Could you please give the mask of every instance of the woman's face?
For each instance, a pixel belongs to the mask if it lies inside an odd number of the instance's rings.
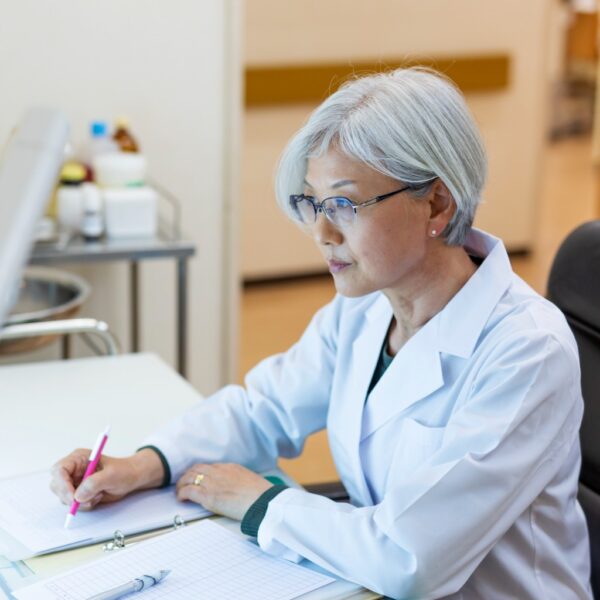
[[[395,290],[403,294],[410,293],[413,286],[418,287],[422,284],[423,266],[431,239],[430,202],[425,198],[415,199],[406,191],[375,204],[358,210],[355,223],[339,229],[320,212],[315,223],[307,228],[327,262],[338,292],[347,297],[361,296],[379,290]],[[330,196],[344,196],[359,204],[372,198],[401,188],[403,183],[376,171],[367,165],[349,158],[335,149],[331,149],[319,157],[309,159],[304,193],[313,196],[319,202]]]

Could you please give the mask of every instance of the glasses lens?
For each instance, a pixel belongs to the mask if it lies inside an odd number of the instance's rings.
[[[290,196],[290,205],[292,209],[292,214],[295,219],[300,222],[306,224],[314,223],[315,219],[315,210],[313,204],[305,197],[301,195]]]
[[[349,199],[344,197],[334,197],[326,199],[323,203],[323,210],[329,220],[337,226],[341,227],[351,225],[354,221],[355,215],[353,206]]]

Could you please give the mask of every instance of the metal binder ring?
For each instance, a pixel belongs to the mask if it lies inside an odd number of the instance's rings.
[[[126,546],[124,534],[119,530],[115,530],[113,540],[107,543],[103,547],[104,552],[110,552],[116,550],[124,548]]]
[[[174,519],[173,520],[173,527],[175,530],[180,529],[180,528],[185,526],[186,524],[185,520],[179,515],[175,515]]]
[[[197,474],[194,479],[193,481],[193,485],[197,486],[201,484],[201,483],[205,477],[205,475],[203,474]]]

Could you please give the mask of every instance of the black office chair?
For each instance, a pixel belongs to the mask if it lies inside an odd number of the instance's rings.
[[[582,450],[582,465],[578,498],[585,513],[589,528],[592,565],[592,587],[596,598],[600,598],[600,389],[600,219],[583,224],[573,231],[562,244],[555,258],[548,281],[548,298],[562,310],[575,336],[578,345],[581,365],[582,388],[585,410],[580,435]]]

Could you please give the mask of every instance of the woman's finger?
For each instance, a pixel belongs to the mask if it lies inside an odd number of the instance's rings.
[[[203,504],[205,492],[200,486],[194,485],[183,485],[177,492],[177,499],[180,501],[191,501],[198,504]]]
[[[56,466],[52,470],[52,478],[50,484],[50,488],[58,497],[65,504],[72,502],[75,489],[68,471],[63,466]]]
[[[190,484],[194,477],[194,475],[192,469],[188,469],[179,479],[176,484],[176,491],[179,492],[179,490],[185,486]]]
[[[102,501],[103,497],[102,493],[96,496],[89,501],[88,501],[84,503],[80,503],[79,508],[80,510],[87,511],[91,510]]]
[[[54,464],[51,470],[51,479],[50,488],[59,498],[64,503],[71,503],[76,486],[79,484],[87,463],[86,456],[90,452],[83,449],[78,449],[66,457]]]
[[[210,465],[199,463],[190,468],[181,476],[176,485],[176,491],[178,491],[183,487],[187,485],[193,485],[196,480],[199,484],[199,479],[206,477],[208,471],[210,467]]]

